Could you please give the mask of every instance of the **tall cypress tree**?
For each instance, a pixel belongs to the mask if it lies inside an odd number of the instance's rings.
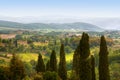
[[[66,64],[65,55],[64,48],[64,44],[61,44],[60,53],[60,59],[58,72],[59,75],[62,80],[67,80],[67,75]]]
[[[79,47],[77,47],[74,53],[73,58],[73,73],[77,78],[78,80],[79,76],[79,67],[80,65],[79,66],[80,58],[80,54],[78,53],[79,51],[78,52],[79,48],[78,50]]]
[[[91,66],[92,68],[91,63],[90,51],[89,44],[89,38],[88,34],[84,33],[82,34],[82,38],[81,38],[79,47],[80,51],[79,53],[80,55],[80,80],[91,80],[92,79],[92,75]]]
[[[46,66],[46,71],[50,71],[50,61],[48,59]]]
[[[45,67],[42,57],[43,56],[39,53],[38,59],[36,67],[37,74],[39,72],[45,72]]]
[[[92,71],[92,80],[96,80],[95,69],[95,59],[93,55],[91,55],[91,59]]]
[[[109,68],[108,57],[108,53],[106,41],[104,36],[101,36],[100,48],[99,57],[99,80],[110,80],[109,72]]]
[[[56,53],[53,49],[52,52],[52,53],[50,57],[50,67],[51,71],[53,71],[57,72],[57,64]]]
[[[16,56],[14,53],[10,63],[10,66],[11,78],[10,80],[22,80],[25,76],[26,74],[23,62],[17,57]]]
[[[15,49],[16,48],[18,47],[17,40],[14,40]]]
[[[0,42],[2,42],[1,36],[0,38]]]

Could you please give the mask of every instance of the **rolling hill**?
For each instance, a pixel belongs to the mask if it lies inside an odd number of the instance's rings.
[[[7,30],[11,29],[16,30],[22,29],[25,30],[23,29],[29,30],[33,30],[46,29],[50,29],[57,30],[57,29],[61,30],[65,29],[68,30],[72,29],[77,30],[82,30],[85,31],[83,30],[88,31],[100,31],[104,29],[98,27],[98,26],[92,24],[80,22],[70,23],[61,23],[63,24],[57,23],[32,23],[26,24],[14,22],[8,21],[4,21],[0,20],[0,29],[7,29]]]

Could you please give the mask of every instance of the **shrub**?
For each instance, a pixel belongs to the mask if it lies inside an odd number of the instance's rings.
[[[48,71],[44,73],[43,78],[45,80],[58,80],[58,76],[56,72],[52,72]]]
[[[36,75],[35,73],[34,80],[43,80],[43,76],[42,73],[37,73]]]

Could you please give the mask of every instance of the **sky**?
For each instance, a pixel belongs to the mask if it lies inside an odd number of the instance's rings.
[[[44,16],[49,17],[120,17],[120,0],[0,0],[0,16],[15,17],[28,17],[26,16],[31,17],[29,16],[36,17]]]

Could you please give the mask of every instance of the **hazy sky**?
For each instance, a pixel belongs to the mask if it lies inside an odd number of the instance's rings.
[[[120,17],[120,0],[0,0],[0,16],[16,17],[33,16],[37,17],[38,16],[53,16],[57,17],[61,16],[66,17],[72,16],[79,17]]]

